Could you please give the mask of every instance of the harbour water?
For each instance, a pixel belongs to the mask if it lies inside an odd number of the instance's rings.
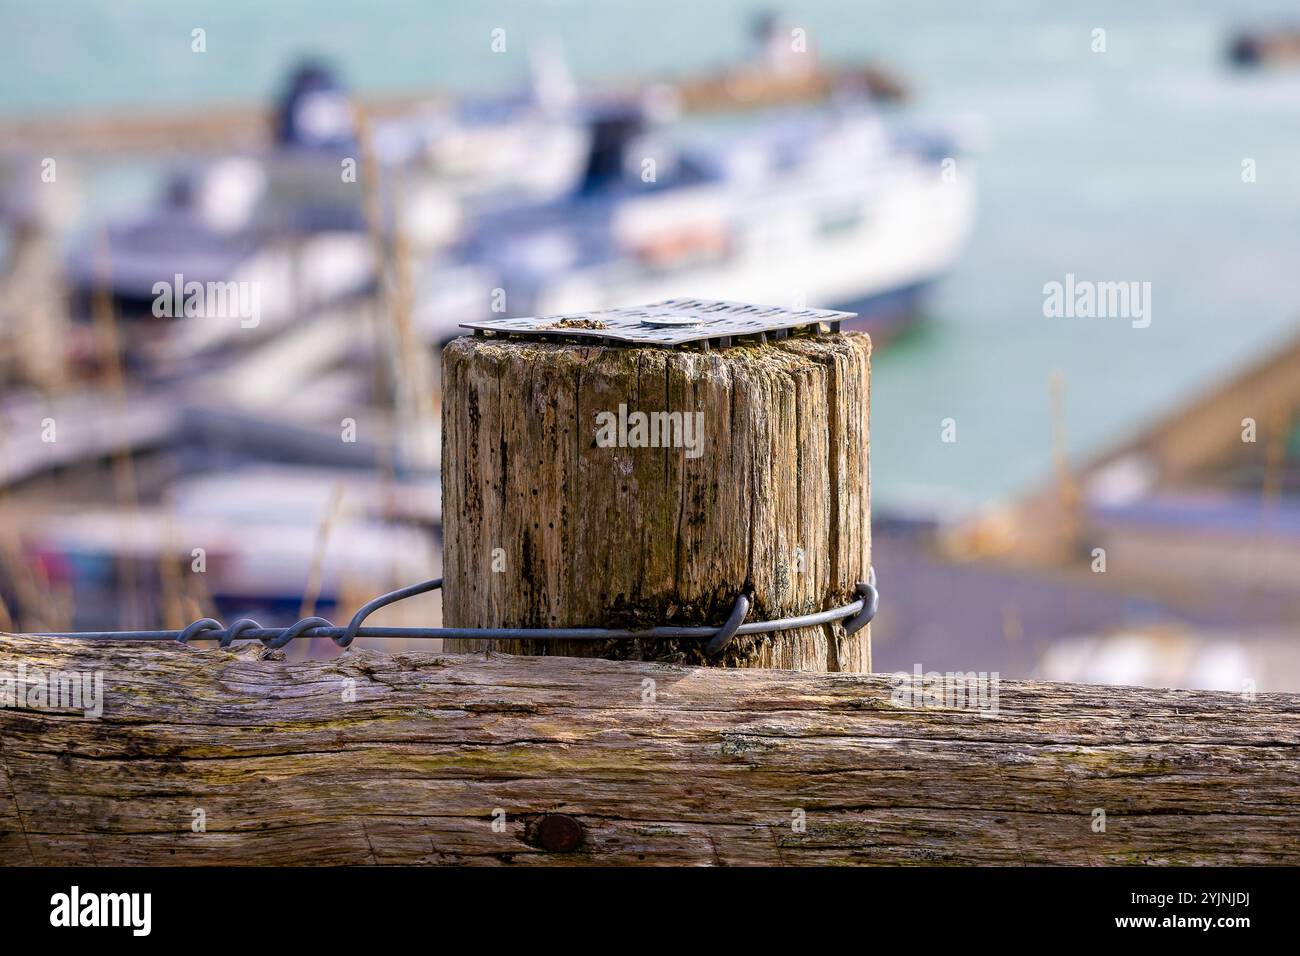
[[[976,236],[958,266],[931,298],[929,323],[880,353],[874,379],[873,485],[878,508],[973,509],[1044,480],[1050,463],[1049,375],[1063,375],[1068,445],[1076,457],[1104,447],[1262,353],[1297,327],[1300,190],[1300,74],[1231,72],[1222,51],[1234,26],[1284,22],[1291,5],[1282,2],[1129,4],[1112,0],[1071,11],[1049,1],[966,4],[810,1],[784,4],[783,11],[829,59],[878,58],[906,75],[924,112],[981,116],[986,137],[974,170],[979,194]],[[368,3],[232,0],[217,6],[161,0],[128,4],[25,4],[9,13],[12,28],[0,37],[0,113],[4,116],[261,100],[278,88],[286,63],[305,50],[327,56],[360,93],[436,88],[476,91],[509,87],[525,76],[529,45],[558,43],[580,81],[661,75],[718,65],[743,53],[743,23],[767,4],[748,2],[579,3],[555,0],[439,4],[436,16],[419,0],[378,0]],[[1071,273],[1084,280],[1151,282],[1152,324],[1138,329],[1123,319],[1044,318],[1042,287]],[[131,202],[132,184],[117,181],[111,206]],[[207,53],[191,53],[191,29],[206,29]],[[505,29],[506,53],[489,50],[491,31]],[[942,421],[955,420],[957,441],[941,442]],[[1242,161],[1254,160],[1255,182],[1242,182]],[[1094,52],[1096,29],[1105,30],[1105,52]]]

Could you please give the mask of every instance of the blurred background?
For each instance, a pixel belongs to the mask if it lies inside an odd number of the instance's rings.
[[[885,600],[874,628],[875,670],[982,670],[1018,677],[1243,690],[1300,690],[1300,124],[1300,19],[1289,2],[1097,2],[1078,12],[1042,2],[660,2],[336,0],[71,2],[6,4],[0,36],[0,630],[179,627],[201,615],[285,623],[313,611],[339,621],[375,593],[439,573],[438,350],[469,319],[568,312],[691,296],[854,310],[875,341],[872,420],[873,556]],[[1045,316],[1045,285],[1068,280],[1149,284],[1147,319]],[[376,622],[437,625],[437,596],[391,608]]]

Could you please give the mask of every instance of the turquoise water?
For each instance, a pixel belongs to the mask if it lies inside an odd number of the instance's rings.
[[[1064,376],[1069,449],[1079,457],[1119,439],[1296,331],[1300,283],[1300,72],[1241,75],[1224,69],[1221,49],[1237,25],[1285,22],[1294,3],[1107,2],[1070,10],[1051,2],[940,3],[790,2],[780,6],[830,58],[878,57],[912,77],[926,113],[975,113],[985,118],[989,138],[977,160],[979,223],[970,251],[932,299],[932,320],[921,333],[880,352],[874,380],[873,479],[878,503],[970,508],[1001,498],[1045,478],[1049,452],[1048,377],[1056,370]],[[305,51],[327,55],[355,87],[367,92],[437,86],[473,90],[507,87],[525,74],[527,45],[542,38],[559,41],[580,78],[596,79],[679,71],[719,63],[742,52],[747,14],[772,4],[743,2],[480,2],[229,0],[218,5],[166,0],[119,3],[11,3],[0,36],[0,114],[253,100],[273,92],[288,62]],[[1152,282],[1152,324],[1140,330],[1121,319],[1047,319],[1042,316],[1042,286],[1070,272],[1086,280]],[[488,35],[496,26],[506,29],[507,53],[491,53]],[[190,30],[206,29],[208,53],[190,52]],[[957,419],[957,443],[942,443],[940,422]],[[1091,52],[1092,30],[1106,29],[1107,53]],[[1256,160],[1257,182],[1241,182],[1242,159]]]

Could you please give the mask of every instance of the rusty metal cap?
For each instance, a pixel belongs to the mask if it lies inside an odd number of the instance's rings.
[[[572,852],[582,845],[584,835],[582,826],[574,817],[564,814],[546,814],[536,821],[532,828],[532,842],[548,851],[564,853]]]

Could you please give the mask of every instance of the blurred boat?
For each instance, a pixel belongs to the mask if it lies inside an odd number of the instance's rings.
[[[1277,28],[1268,30],[1243,31],[1235,36],[1231,42],[1228,51],[1229,62],[1238,67],[1249,68],[1265,66],[1300,66],[1300,28]]]
[[[377,248],[400,234],[402,244],[436,264],[415,276],[420,302],[450,322],[476,317],[487,304],[497,279],[471,267],[438,261],[438,255],[462,235],[466,203],[486,194],[501,202],[534,202],[570,191],[581,173],[590,131],[571,114],[561,81],[540,79],[526,93],[417,108],[400,116],[360,121],[340,84],[326,68],[308,61],[293,73],[275,110],[275,142],[269,149],[188,160],[169,170],[159,203],[141,214],[88,233],[74,247],[67,266],[72,295],[82,315],[91,313],[96,296],[108,296],[117,316],[128,321],[126,351],[132,361],[153,368],[228,347],[258,342],[320,310],[376,291]],[[189,289],[253,290],[258,316],[206,313],[201,295],[191,304]]]
[[[177,178],[171,201],[135,221],[108,226],[100,235],[90,237],[72,252],[68,271],[76,316],[85,317],[95,312],[97,297],[106,296],[122,326],[123,353],[129,365],[159,371],[185,372],[195,357],[235,346],[254,345],[324,308],[367,293],[373,287],[374,248],[363,231],[344,228],[281,230],[238,217],[236,192],[244,187],[239,181],[258,173],[234,158],[205,169],[193,192],[181,185],[193,180]]]
[[[966,153],[960,129],[925,129],[885,117],[863,101],[850,101],[822,111],[790,111],[755,122],[702,131],[651,130],[645,113],[625,105],[592,115],[592,146],[581,183],[572,195],[550,202],[482,209],[467,225],[468,237],[460,247],[462,262],[486,265],[500,278],[509,315],[543,315],[631,305],[685,295],[844,309],[859,313],[858,325],[878,336],[893,334],[915,316],[924,291],[947,272],[967,242],[974,215],[974,178],[964,163],[960,175],[945,176]]]
[[[121,598],[124,581],[134,582],[145,605],[157,607],[164,598],[159,589],[170,573],[193,586],[184,590],[225,615],[266,613],[293,617],[315,577],[318,609],[350,608],[391,587],[436,576],[438,568],[436,529],[441,520],[438,478],[385,481],[371,472],[343,469],[258,465],[215,474],[202,474],[174,481],[159,505],[126,511],[100,507],[21,518],[29,555],[52,589],[70,592],[80,617],[90,625],[112,617],[113,602]]]
[[[1083,683],[1224,691],[1246,695],[1293,691],[1300,683],[1300,648],[1291,633],[1252,628],[1199,630],[1168,624],[1118,628],[1103,634],[1069,637],[1054,642],[1046,649],[1033,674],[1034,679]]]
[[[715,73],[680,79],[672,86],[682,109],[691,112],[723,112],[821,102],[835,95],[863,95],[879,102],[898,103],[907,99],[908,89],[901,77],[876,64],[834,66],[823,63],[815,50],[809,48],[806,32],[772,13],[764,13],[755,18],[752,32],[753,52],[747,60]]]
[[[559,66],[539,65],[525,94],[476,100],[358,126],[342,89],[325,69],[308,63],[295,71],[277,110],[275,147],[266,153],[226,156],[189,164],[173,174],[160,207],[87,238],[71,255],[72,286],[86,306],[98,291],[111,295],[120,316],[143,320],[127,352],[155,363],[258,340],[348,296],[371,294],[375,287],[377,241],[388,236],[387,256],[410,256],[414,326],[425,341],[450,338],[462,322],[496,312],[538,314],[633,304],[685,294],[849,309],[877,336],[889,335],[915,315],[923,291],[946,272],[965,244],[973,216],[973,177],[967,165],[964,130],[926,127],[877,112],[860,94],[819,109],[792,109],[743,122],[686,131],[664,121],[664,104],[654,98],[579,101]],[[254,289],[260,298],[258,317],[177,313],[182,288]],[[160,289],[172,307],[159,309]]]

